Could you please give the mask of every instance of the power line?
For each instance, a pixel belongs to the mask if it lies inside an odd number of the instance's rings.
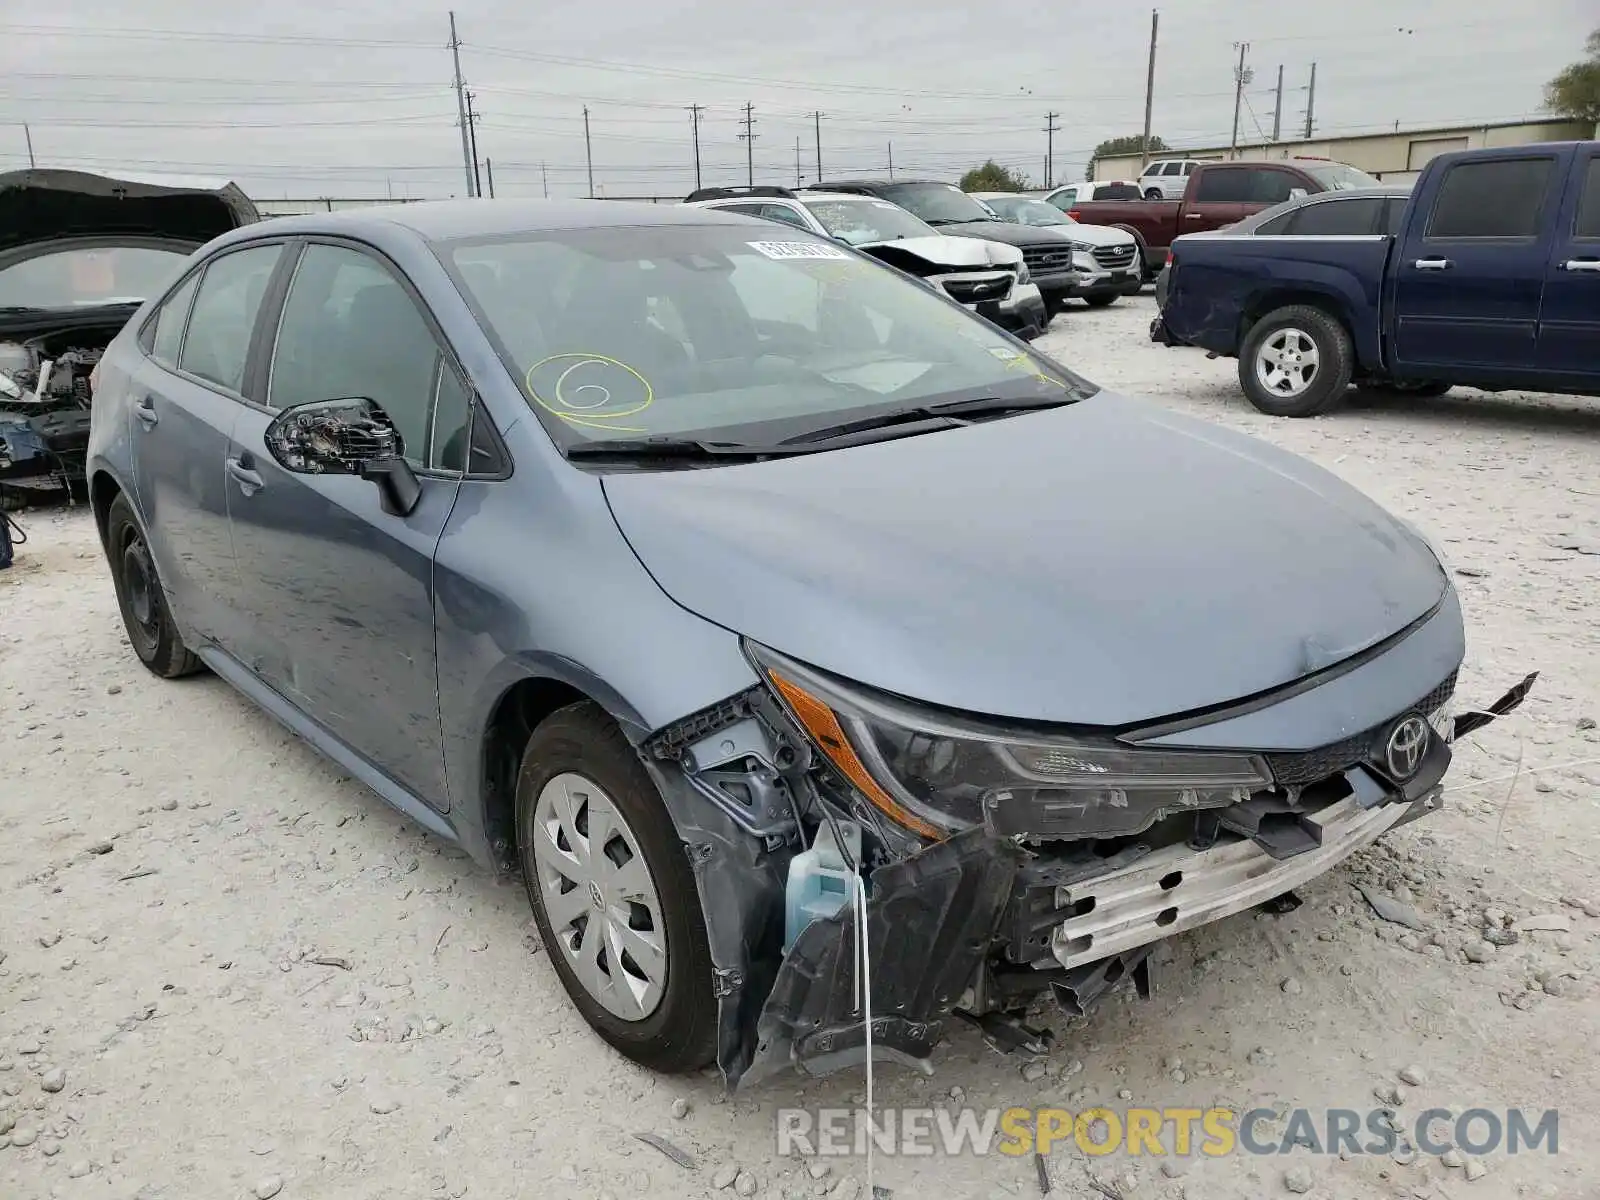
[[[1045,128],[1047,135],[1047,145],[1045,179],[1045,185],[1047,189],[1053,187],[1054,151],[1054,135],[1057,129],[1056,122],[1060,116],[1059,112],[1052,111],[1047,114],[1047,124]]]
[[[704,111],[702,105],[694,104],[687,107],[691,117],[693,136],[693,142],[695,177],[695,187],[698,191],[702,185],[700,145],[699,135],[700,127],[700,114]]]
[[[453,86],[456,94],[467,190],[469,196],[475,195],[474,184],[474,157],[470,151],[466,102],[460,60],[460,40],[457,34],[454,11],[449,12],[450,35],[449,48],[452,54],[454,69]]]

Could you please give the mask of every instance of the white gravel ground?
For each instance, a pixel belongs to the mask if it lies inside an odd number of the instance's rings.
[[[281,1195],[286,1198],[705,1196],[740,1167],[735,1194],[854,1197],[866,1175],[862,1160],[835,1161],[823,1176],[775,1154],[775,1109],[786,1102],[846,1106],[863,1088],[860,1073],[808,1085],[788,1079],[729,1102],[714,1078],[660,1079],[629,1065],[592,1037],[567,1003],[532,934],[524,896],[417,831],[210,676],[168,684],[146,674],[127,649],[88,512],[59,510],[24,516],[32,540],[0,582],[0,1132],[0,1196],[179,1200]],[[1054,1152],[1055,1196],[1214,1199],[1287,1195],[1289,1182],[1328,1199],[1600,1195],[1600,881],[1600,633],[1600,401],[1521,395],[1382,402],[1299,423],[1260,417],[1238,395],[1233,364],[1148,343],[1149,298],[1061,316],[1044,345],[1095,380],[1252,433],[1309,455],[1442,538],[1458,572],[1471,637],[1460,697],[1485,703],[1532,668],[1543,673],[1525,709],[1460,746],[1447,808],[1306,890],[1304,907],[1286,916],[1243,915],[1177,940],[1154,1000],[1116,999],[1085,1022],[1055,1021],[1059,1038],[1042,1079],[964,1033],[941,1050],[932,1080],[885,1068],[876,1079],[879,1105],[967,1105],[1373,1107],[1406,1067],[1421,1067],[1420,1084],[1402,1084],[1402,1124],[1427,1107],[1560,1109],[1560,1154],[1490,1155],[1484,1177],[1429,1157],[1239,1156],[1184,1163]],[[879,1156],[875,1181],[897,1196],[1039,1196],[1031,1159],[892,1160]],[[1426,928],[1375,924],[1351,880],[1409,892]],[[1516,943],[1494,948],[1479,937],[1486,906],[1523,925]],[[657,1132],[696,1158],[686,1169],[632,1135]]]

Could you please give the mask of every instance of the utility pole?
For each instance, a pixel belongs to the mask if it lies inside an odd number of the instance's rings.
[[[702,187],[700,146],[699,139],[700,115],[703,111],[703,106],[696,104],[686,107],[691,114],[695,172],[695,187],[697,191]]]
[[[589,111],[585,104],[583,112],[588,180],[588,192],[589,198],[595,198],[592,157],[592,145],[590,136]]]
[[[23,125],[29,160],[30,169],[35,168],[36,164],[33,146],[31,139],[31,130],[28,124]]]
[[[813,112],[815,139],[816,161],[816,180],[819,187],[822,182],[822,167],[820,133],[820,120],[823,114],[819,110]]]
[[[802,184],[803,178],[801,164],[801,139],[797,136],[796,140],[795,153],[796,186],[797,190]]]
[[[1151,30],[1147,74],[1147,81],[1143,135],[1141,145],[1141,168],[1149,164],[1151,132],[1159,18],[1159,10],[1152,10]]]
[[[450,11],[449,16],[451,35],[449,46],[452,52],[454,67],[454,86],[458,103],[458,117],[462,143],[463,162],[468,196],[475,196],[474,181],[474,164],[469,142],[468,118],[465,97],[465,87],[461,71],[459,52],[461,43],[457,35],[454,12]]]
[[[892,141],[888,143],[888,172],[890,181],[894,181],[894,171],[892,151]]]
[[[1230,157],[1236,158],[1238,151],[1239,127],[1244,89],[1251,76],[1245,64],[1249,44],[1245,42],[1235,43],[1239,51],[1239,62],[1235,70],[1236,88],[1232,133],[1230,145]]]
[[[491,199],[495,198],[495,191],[492,170],[492,159],[485,157],[485,169],[487,177],[489,196]]]
[[[753,104],[748,102],[743,108],[745,115],[740,122],[744,128],[744,132],[737,136],[746,142],[747,154],[747,186],[753,187],[753,142],[757,136],[753,130],[753,126],[756,122],[753,116]]]
[[[476,138],[476,125],[481,115],[474,110],[475,93],[468,91],[466,97],[470,152],[471,156],[475,195],[481,197],[483,193],[482,181],[479,169],[479,159]]]
[[[543,191],[543,198],[549,199],[547,167],[546,162],[542,161],[540,162]]]
[[[1314,106],[1316,83],[1316,68],[1317,64],[1313,62],[1311,67],[1304,135],[1306,140],[1310,140],[1313,136],[1314,118]]]
[[[1053,136],[1057,128],[1056,123],[1060,115],[1058,112],[1052,111],[1047,114],[1047,124],[1045,128],[1047,135],[1047,146],[1045,180],[1045,187],[1049,190],[1053,185]]]
[[[1283,103],[1284,77],[1284,67],[1280,64],[1277,77],[1276,101],[1272,137],[1274,142],[1281,140],[1281,123]]]

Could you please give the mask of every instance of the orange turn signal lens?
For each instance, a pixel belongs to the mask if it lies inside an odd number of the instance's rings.
[[[948,833],[912,813],[886,792],[862,763],[834,712],[827,704],[798,685],[769,668],[768,676],[793,713],[835,767],[878,809],[902,826],[925,837],[937,840],[946,839]]]

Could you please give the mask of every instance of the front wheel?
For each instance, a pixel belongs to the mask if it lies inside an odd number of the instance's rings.
[[[1343,398],[1354,372],[1354,352],[1349,334],[1338,320],[1322,310],[1308,306],[1289,306],[1270,313],[1249,330],[1240,352],[1238,373],[1242,389],[1256,409],[1273,416],[1308,417],[1329,410]]]
[[[144,533],[125,495],[119,493],[108,508],[105,545],[117,600],[129,642],[143,665],[157,676],[172,679],[201,670],[201,661],[186,647],[175,624]]]
[[[684,847],[654,785],[619,728],[595,705],[586,701],[557,711],[535,729],[524,752],[516,795],[518,851],[534,917],[549,958],[572,1002],[592,1028],[624,1056],[657,1071],[676,1073],[702,1068],[714,1058],[717,1006],[712,991],[712,967],[697,886]]]
[[[1145,195],[1145,200],[1150,201],[1159,201],[1165,199],[1164,194],[1159,188],[1151,187],[1146,190]]]
[[[1097,294],[1084,297],[1085,303],[1091,308],[1097,309],[1107,307],[1115,303],[1120,297],[1114,294]]]

